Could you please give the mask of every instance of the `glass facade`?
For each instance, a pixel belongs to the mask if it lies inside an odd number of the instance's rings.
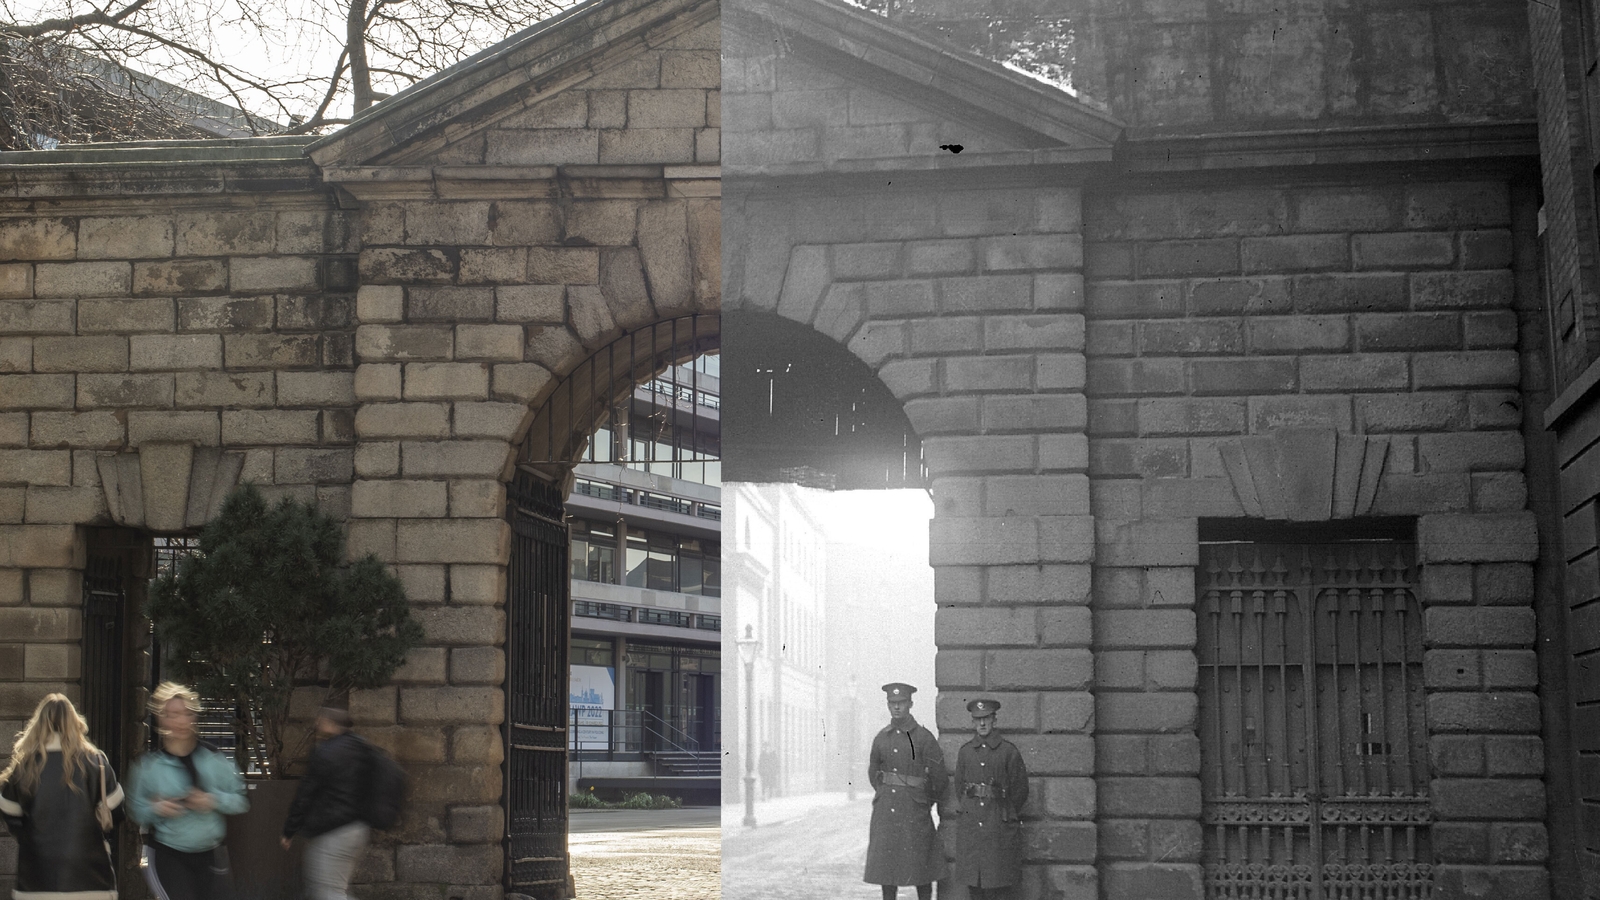
[[[573,518],[571,522],[572,544],[572,578],[576,580],[612,584],[720,598],[720,543],[703,538],[630,528],[626,531],[626,548],[619,547],[619,530],[615,524]],[[623,566],[617,566],[620,548]]]
[[[619,465],[656,475],[663,475],[685,481],[714,486],[721,486],[721,463],[717,452],[695,449],[679,442],[688,440],[688,428],[663,426],[647,431],[641,430],[641,421],[631,424],[627,446],[623,447],[614,430],[608,426],[600,428],[591,438],[582,458],[583,462]],[[674,435],[672,431],[682,431],[685,435]]]
[[[645,726],[644,742],[647,750],[681,748],[701,750],[720,747],[720,661],[718,648],[683,645],[629,643],[626,655],[627,677],[627,708],[644,716]]]
[[[694,483],[721,486],[720,427],[715,415],[720,408],[719,381],[720,355],[712,354],[699,357],[690,364],[674,367],[638,387],[631,405],[613,410],[611,420],[626,425],[604,425],[592,435],[581,461],[588,463],[613,464]],[[685,408],[691,403],[696,410],[691,416]],[[711,379],[700,380],[699,374],[710,375]]]

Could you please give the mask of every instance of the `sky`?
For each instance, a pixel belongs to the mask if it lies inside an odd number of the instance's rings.
[[[189,42],[211,51],[228,65],[272,82],[289,82],[309,76],[325,79],[333,70],[342,49],[344,15],[339,0],[149,0],[144,10],[156,19],[155,30],[167,35],[183,33]],[[134,69],[235,106],[238,102],[218,87],[194,82],[192,65],[172,51],[155,46],[131,64]],[[0,0],[0,19],[21,24],[82,14],[100,7],[85,0]],[[503,31],[480,28],[449,34],[447,43],[459,50],[458,60],[505,37]],[[288,104],[292,113],[308,116],[319,102],[325,87],[307,84],[289,87],[286,92],[300,94],[299,102]],[[284,111],[258,97],[246,98],[244,104],[248,110],[283,123]],[[386,93],[397,92],[411,82],[391,77],[375,88]],[[348,94],[339,97],[329,115],[349,116]],[[101,0],[105,9],[118,10],[129,0]],[[399,0],[395,6],[412,8],[432,0]],[[436,65],[413,72],[420,79],[441,67]],[[510,0],[529,9],[538,8],[527,0]],[[574,0],[556,0],[563,6],[575,5]]]

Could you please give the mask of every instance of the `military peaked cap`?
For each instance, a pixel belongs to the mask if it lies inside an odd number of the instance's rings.
[[[1002,704],[997,700],[986,698],[980,698],[969,701],[967,708],[974,718],[980,718],[995,714]]]
[[[908,699],[918,690],[913,686],[903,683],[890,683],[882,686],[882,690],[886,693],[888,699],[892,700],[897,699]]]

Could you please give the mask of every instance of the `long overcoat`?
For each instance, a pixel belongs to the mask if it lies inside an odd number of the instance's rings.
[[[1020,813],[1027,800],[1029,786],[1026,768],[1019,749],[994,730],[986,737],[975,737],[959,749],[953,786],[960,814],[956,817],[955,878],[961,884],[986,888],[1011,886],[1019,882],[1024,850]]]
[[[869,783],[875,788],[864,882],[882,885],[914,885],[929,884],[946,876],[946,863],[943,850],[937,839],[930,809],[946,790],[948,775],[943,754],[933,734],[908,715],[904,725],[889,724],[874,737],[869,760]]]

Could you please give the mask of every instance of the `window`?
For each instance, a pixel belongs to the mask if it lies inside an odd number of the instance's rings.
[[[579,638],[574,638],[571,642],[570,664],[577,665],[614,666],[614,648],[611,642]]]
[[[720,544],[713,541],[630,528],[627,538],[624,585],[640,588],[709,596],[720,596]]]
[[[583,520],[573,520],[572,525],[571,566],[573,580],[607,583],[615,583],[616,533],[614,526],[604,525]]]

